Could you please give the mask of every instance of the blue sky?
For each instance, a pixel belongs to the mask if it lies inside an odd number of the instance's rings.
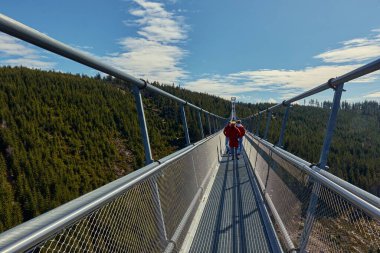
[[[321,0],[317,1],[297,0],[258,1],[254,0],[206,0],[168,0],[164,1],[150,0],[68,0],[62,1],[40,0],[4,0],[1,5],[0,12],[67,44],[90,53],[115,66],[137,77],[169,84],[174,83],[193,90],[205,92],[227,98],[236,95],[241,102],[279,102],[380,57],[380,0]],[[21,65],[30,67],[93,75],[98,72],[0,33],[0,65]],[[380,99],[380,74],[376,73],[347,85],[343,99],[351,101]],[[322,100],[331,100],[332,91],[328,91],[313,97]]]

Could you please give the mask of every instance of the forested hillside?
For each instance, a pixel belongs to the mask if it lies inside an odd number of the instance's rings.
[[[144,165],[144,155],[137,118],[135,103],[133,96],[125,84],[109,77],[103,79],[98,76],[94,78],[82,76],[18,68],[0,68],[0,189],[0,231],[27,220],[130,172]],[[145,91],[143,93],[146,114],[154,159],[158,159],[184,146],[185,142],[179,112],[178,104],[161,96]],[[230,103],[217,97],[191,92],[175,87],[164,87],[169,92],[210,110],[227,117],[230,112]],[[200,133],[196,120],[196,114],[187,108],[188,124],[192,142],[200,139]]]
[[[380,105],[376,102],[365,102],[350,104],[344,101],[338,114],[337,126],[334,133],[327,164],[330,172],[341,178],[346,180],[380,197]],[[323,140],[332,102],[320,102],[312,100],[309,106],[294,105],[290,110],[289,117],[284,140],[284,148],[288,151],[312,163],[318,163]],[[277,144],[284,111],[284,107],[273,113],[268,138],[271,143]],[[261,110],[268,108],[269,104],[261,104],[257,105],[248,105],[251,111]],[[260,137],[265,132],[266,116],[262,117],[260,127]],[[240,106],[247,108],[246,104]],[[243,116],[247,116],[250,114],[244,114]]]
[[[144,156],[134,99],[129,86],[119,80],[109,77],[103,78],[99,75],[92,77],[18,68],[2,67],[0,73],[0,232],[38,215],[124,175],[144,165]],[[344,103],[340,112],[328,162],[331,172],[373,193],[380,195],[380,133],[380,105],[374,102],[351,104]],[[166,98],[148,91],[143,91],[144,103],[154,159],[158,159],[184,146],[185,141],[180,117],[178,104]],[[322,107],[310,106],[294,106],[291,110],[285,137],[285,149],[313,163],[318,160],[331,103],[325,102]],[[190,91],[174,86],[164,86],[154,83],[168,92],[224,117],[228,117],[230,113],[230,102],[214,96]],[[201,139],[195,112],[186,108],[191,142]],[[235,107],[239,116],[244,117],[263,109],[268,108],[269,104],[239,104]],[[277,142],[283,110],[273,113],[269,139],[273,143]],[[265,117],[261,121],[261,133],[264,133]],[[204,130],[208,134],[208,130],[203,116]]]

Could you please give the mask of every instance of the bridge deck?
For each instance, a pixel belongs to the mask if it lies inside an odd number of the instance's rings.
[[[262,218],[258,207],[253,188],[252,175],[245,163],[244,159],[241,155],[239,160],[233,160],[229,157],[225,155],[221,163],[200,221],[189,252],[271,252],[271,249]]]

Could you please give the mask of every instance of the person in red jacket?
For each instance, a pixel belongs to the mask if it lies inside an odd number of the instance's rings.
[[[243,125],[241,124],[241,120],[237,120],[237,125],[236,125],[239,130],[240,130],[241,136],[238,141],[239,141],[239,145],[238,147],[237,154],[239,155],[241,154],[242,146],[243,138],[245,135],[246,130],[245,129]]]
[[[227,131],[227,135],[226,135],[229,139],[229,146],[232,152],[232,161],[236,155],[237,160],[238,159],[239,159],[237,155],[237,149],[239,144],[238,140],[241,136],[240,130],[236,127],[236,122],[232,121],[230,126]]]
[[[231,121],[229,121],[225,127],[223,131],[223,132],[226,137],[225,146],[226,144],[226,153],[229,154],[230,154],[229,141],[229,137],[227,135],[228,132],[230,127],[231,127]]]

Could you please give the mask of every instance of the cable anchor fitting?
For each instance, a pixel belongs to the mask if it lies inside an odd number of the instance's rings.
[[[139,79],[144,83],[144,86],[140,87],[139,86],[139,90],[142,90],[146,88],[148,84],[149,83],[145,80],[143,79]]]
[[[333,89],[334,90],[336,90],[337,86],[338,85],[335,85],[331,82],[336,78],[330,78],[327,83],[329,87]]]
[[[339,85],[341,84],[335,84],[337,85],[332,84],[332,81],[336,78],[333,78],[329,79],[327,83],[329,87],[333,89],[335,92],[338,86]],[[343,89],[344,92],[347,90]]]

